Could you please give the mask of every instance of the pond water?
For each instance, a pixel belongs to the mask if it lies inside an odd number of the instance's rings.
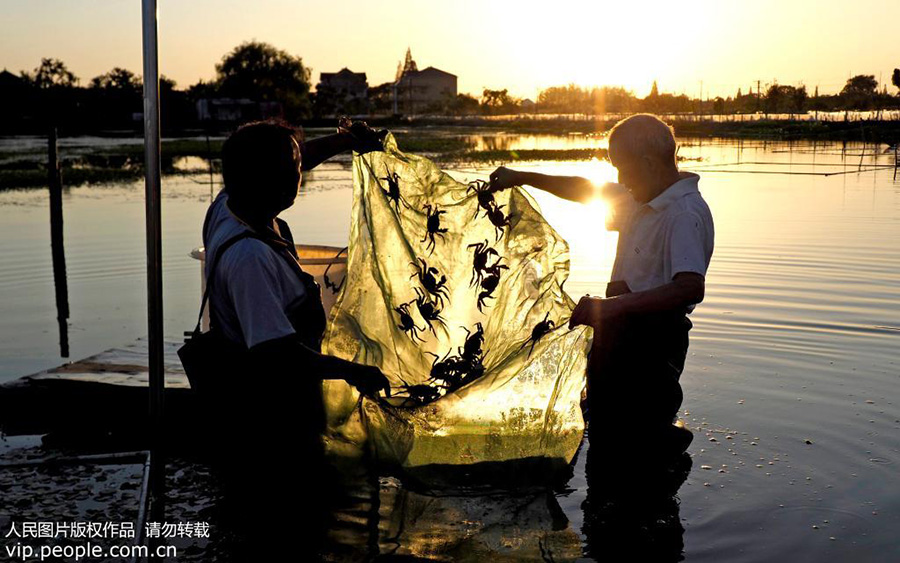
[[[608,526],[585,527],[586,450],[583,446],[566,489],[553,494],[432,497],[406,491],[392,479],[382,480],[373,525],[347,526],[338,541],[370,550],[422,556],[538,558],[553,545],[553,560],[606,556],[604,546],[630,536],[669,546],[659,560],[677,560],[682,549],[687,561],[879,561],[900,559],[900,490],[896,487],[900,442],[900,183],[893,176],[893,155],[884,146],[683,139],[679,155],[690,158],[683,167],[701,174],[700,188],[716,220],[716,248],[707,279],[706,299],[694,312],[688,363],[681,380],[685,396],[682,417],[695,432],[692,469],[676,494],[640,518],[629,536],[619,512]],[[136,183],[68,188],[64,194],[66,259],[68,268],[70,358],[78,359],[146,335],[143,184]],[[60,364],[46,190],[0,192],[0,383]],[[164,323],[173,340],[194,324],[199,298],[199,266],[188,253],[200,243],[200,225],[211,195],[207,176],[167,176],[163,183]],[[570,295],[601,294],[611,268],[617,234],[602,230],[603,204],[578,205],[533,192],[549,222],[569,241],[571,250]],[[299,242],[344,246],[348,237],[352,180],[345,158],[309,172],[298,204],[283,214]],[[475,140],[482,148],[575,148],[603,146],[595,137],[490,135]],[[613,180],[616,172],[606,162],[528,162],[519,168]],[[458,179],[486,178],[492,165],[450,171]],[[604,431],[628,432],[629,420],[609,421]],[[610,451],[602,463],[629,466]],[[645,484],[625,479],[620,486],[640,488]]]

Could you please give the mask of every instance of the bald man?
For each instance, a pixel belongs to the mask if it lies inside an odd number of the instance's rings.
[[[490,175],[493,189],[500,190],[519,185],[529,185],[571,201],[588,202],[599,196],[609,202],[610,212],[606,227],[619,232],[617,252],[605,298],[586,296],[577,303],[569,326],[588,325],[595,330],[588,375],[588,408],[596,420],[600,413],[611,422],[624,422],[647,437],[661,437],[659,453],[684,452],[693,436],[676,418],[683,396],[679,381],[688,348],[689,315],[704,298],[706,273],[713,252],[714,232],[712,215],[698,188],[699,175],[679,171],[676,159],[676,144],[672,128],[652,114],[638,114],[618,122],[609,135],[609,160],[617,168],[619,182],[596,186],[583,177],[557,176],[499,168]],[[614,443],[625,437],[613,435],[604,438]]]

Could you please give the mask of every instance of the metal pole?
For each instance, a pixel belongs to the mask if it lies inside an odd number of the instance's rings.
[[[164,386],[163,341],[162,261],[161,246],[160,144],[159,117],[159,83],[157,25],[157,0],[142,0],[143,30],[143,97],[145,149],[145,183],[148,311],[149,366],[149,405],[151,430],[155,433],[161,428]]]

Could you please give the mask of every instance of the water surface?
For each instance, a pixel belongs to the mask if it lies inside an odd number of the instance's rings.
[[[707,279],[706,300],[694,312],[688,363],[682,378],[685,395],[683,417],[695,431],[692,470],[676,495],[681,502],[659,508],[681,525],[645,529],[650,538],[676,534],[688,561],[879,561],[900,559],[900,491],[896,486],[900,439],[900,185],[890,169],[872,167],[892,163],[885,146],[683,139],[679,155],[693,159],[683,164],[701,175],[700,188],[716,219],[716,248]],[[77,359],[146,335],[143,185],[136,183],[68,188],[64,195],[66,256],[68,271],[71,359]],[[376,539],[361,543],[382,553],[440,553],[458,539],[472,554],[540,558],[541,546],[556,545],[556,561],[574,557],[583,546],[586,447],[581,450],[568,489],[553,495],[554,503],[540,496],[469,499],[421,497],[390,480],[382,481]],[[0,382],[61,364],[55,307],[46,190],[0,192]],[[163,182],[164,322],[173,339],[194,324],[199,297],[199,266],[187,253],[200,243],[200,226],[211,192],[205,176],[172,176]],[[602,230],[603,204],[578,205],[535,192],[546,218],[571,243],[572,273],[566,288],[572,296],[602,293],[611,268],[617,235]],[[283,214],[300,242],[345,246],[352,186],[347,160],[321,166],[306,177],[304,190],[294,207]],[[491,135],[476,139],[483,149],[576,148],[603,146],[603,139],[587,136]],[[520,168],[612,180],[615,172],[604,162],[523,163]],[[429,518],[414,527],[391,531],[388,508],[400,502],[427,511]],[[492,166],[451,170],[461,181],[486,177]],[[594,456],[613,466],[629,467],[611,452]],[[629,420],[609,421],[608,431],[629,432]],[[594,538],[591,555],[602,554],[603,534]],[[347,546],[361,542],[350,525]],[[624,478],[621,487],[643,487]]]

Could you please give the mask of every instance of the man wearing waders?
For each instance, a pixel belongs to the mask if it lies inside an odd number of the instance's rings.
[[[224,142],[222,160],[224,187],[207,212],[203,228],[209,296],[211,330],[221,333],[224,348],[238,350],[239,365],[226,367],[231,377],[221,403],[212,408],[226,447],[221,448],[229,514],[238,535],[249,538],[240,556],[252,561],[267,549],[284,557],[304,560],[300,553],[314,558],[325,527],[324,503],[335,493],[324,465],[322,435],[325,428],[322,379],[343,379],[367,395],[389,390],[389,382],[376,367],[357,364],[319,353],[326,322],[318,284],[301,268],[289,226],[276,216],[293,205],[301,184],[301,173],[340,152],[352,149],[358,152],[381,149],[380,136],[362,123],[345,124],[341,132],[304,143],[298,132],[283,122],[255,122],[241,127]],[[291,549],[278,544],[291,538]]]
[[[676,143],[671,128],[655,116],[643,114],[624,119],[610,131],[608,152],[610,161],[617,169],[619,183],[596,187],[586,178],[547,175],[500,168],[490,175],[495,190],[526,184],[571,201],[587,202],[599,196],[607,201],[611,210],[606,229],[619,231],[617,253],[605,298],[585,296],[578,302],[569,325],[590,325],[595,332],[588,372],[588,411],[592,416],[592,445],[624,446],[628,450],[667,456],[685,451],[693,436],[682,424],[674,424],[683,396],[679,382],[688,349],[689,314],[704,297],[705,277],[713,250],[714,234],[712,214],[698,189],[699,175],[679,171],[676,162]],[[600,433],[601,419],[620,431]]]

